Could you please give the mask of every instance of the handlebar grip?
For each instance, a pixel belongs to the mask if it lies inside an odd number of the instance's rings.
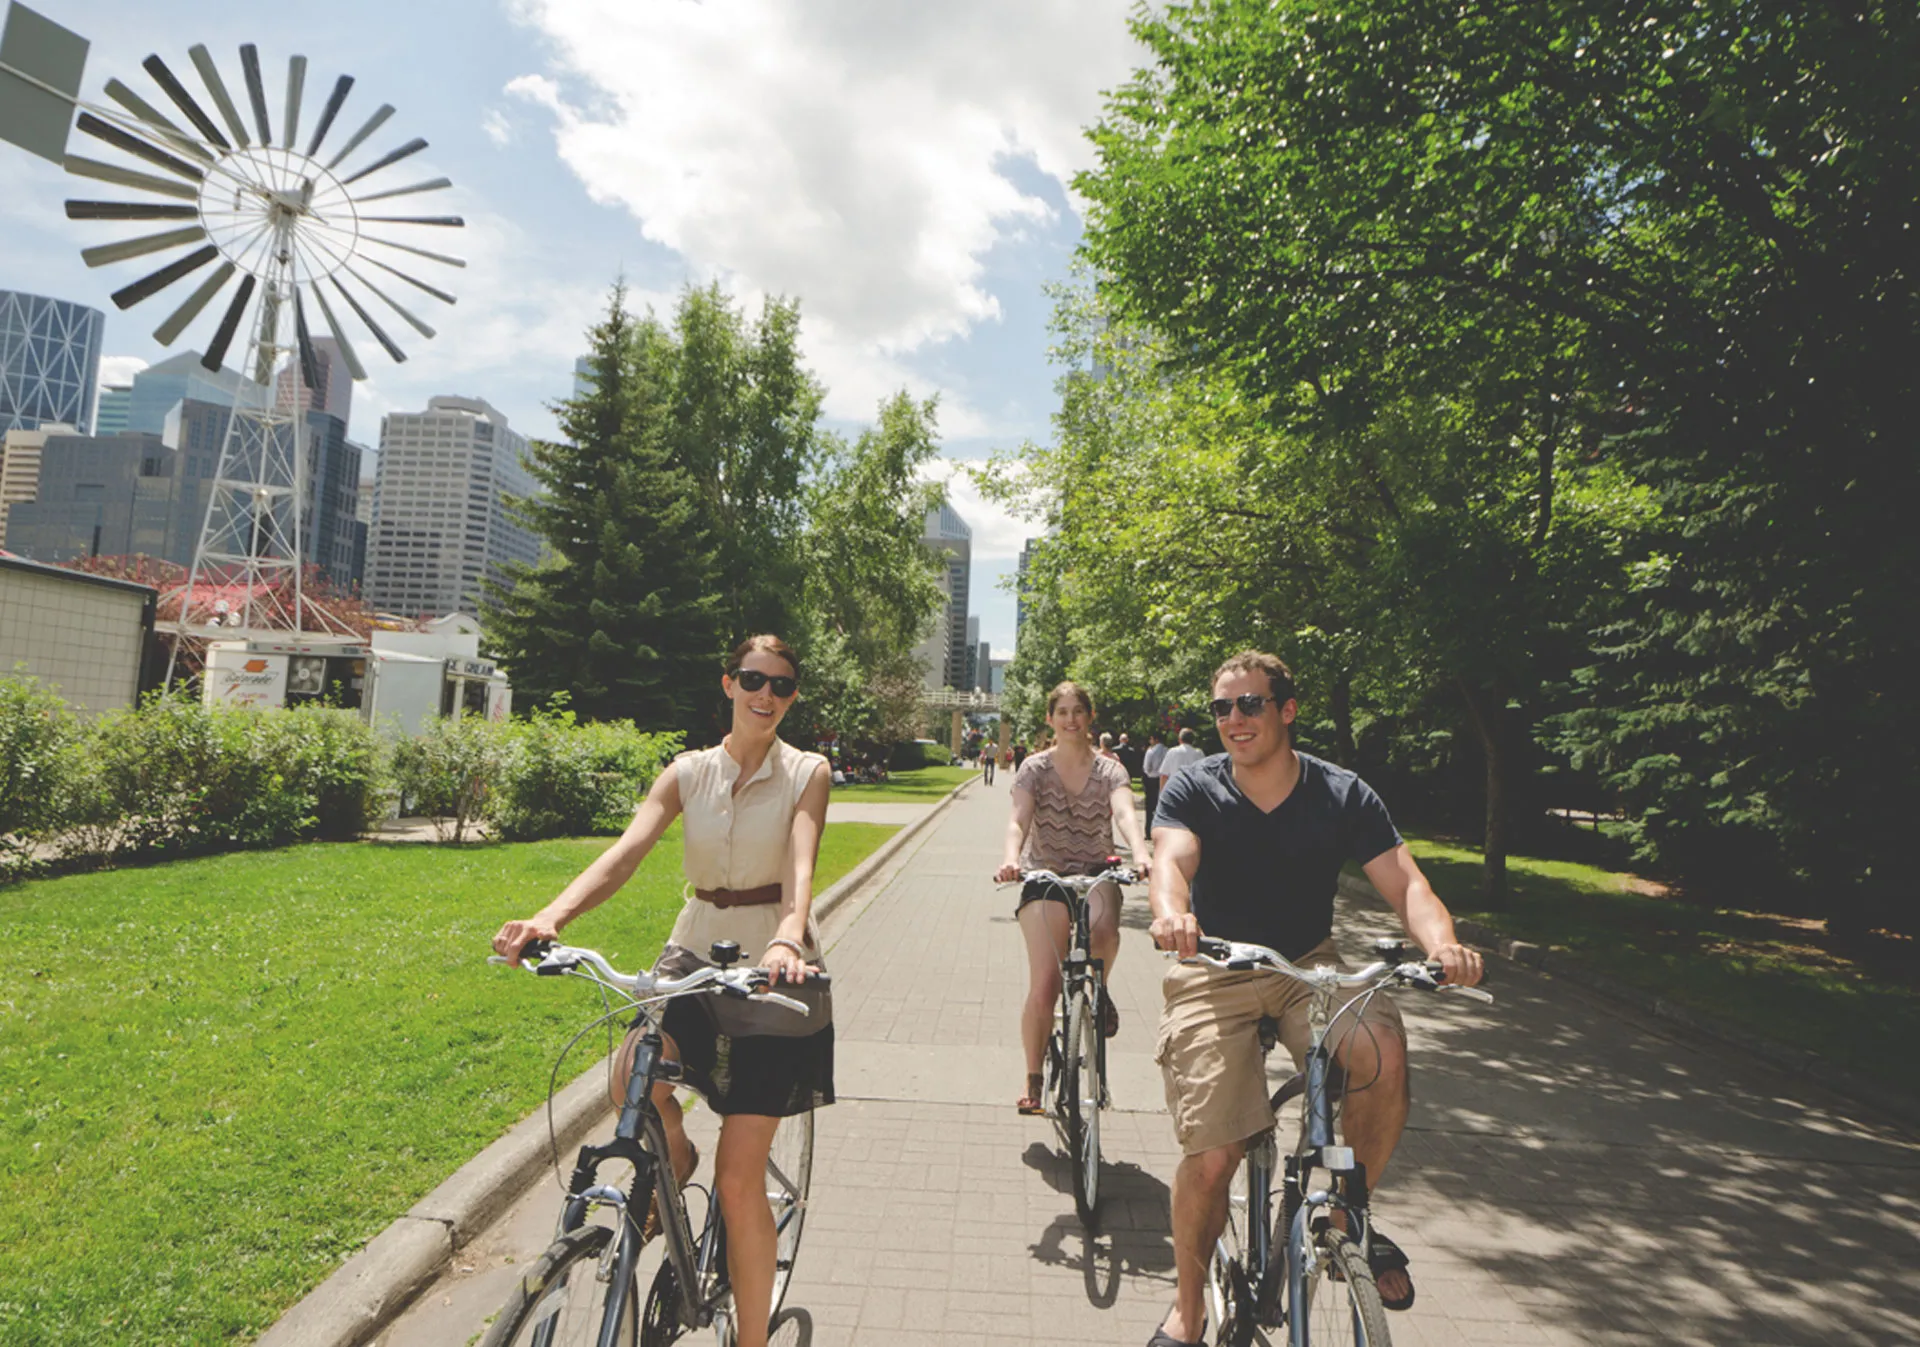
[[[1221,959],[1229,957],[1231,953],[1231,945],[1227,941],[1210,937],[1201,937],[1197,943],[1198,952],[1213,958]]]
[[[519,956],[523,961],[530,958],[543,959],[547,957],[553,946],[553,942],[548,940],[536,938],[525,943],[519,951]]]

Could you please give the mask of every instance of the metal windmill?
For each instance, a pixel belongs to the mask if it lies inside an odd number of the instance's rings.
[[[244,328],[243,382],[236,396],[180,614],[173,658],[186,638],[340,627],[302,592],[303,520],[310,494],[305,391],[320,381],[309,325],[316,310],[354,380],[367,377],[342,316],[348,313],[396,363],[407,358],[374,310],[430,339],[435,330],[395,297],[395,281],[447,305],[456,297],[413,274],[421,262],[459,269],[464,261],[410,241],[464,223],[459,216],[411,214],[386,202],[450,188],[444,176],[392,186],[390,171],[428,146],[417,136],[381,153],[369,143],[396,111],[383,103],[349,134],[336,134],[355,79],[340,74],[313,120],[306,121],[307,58],[289,58],[283,100],[271,107],[256,46],[238,48],[249,118],[243,115],[207,46],[193,45],[187,54],[218,120],[159,55],[148,55],[142,66],[179,121],[115,78],[104,85],[111,107],[77,97],[87,42],[15,3],[0,42],[0,135],[60,163],[72,174],[137,193],[135,200],[67,200],[70,220],[164,227],[86,248],[81,257],[91,267],[168,259],[111,294],[123,311],[196,276],[199,280],[152,331],[156,342],[172,346],[220,297],[226,300],[200,363],[217,372]],[[230,620],[215,626],[190,624],[188,606],[203,579],[238,590]],[[65,153],[68,125],[123,157],[118,162]],[[276,399],[273,384],[283,363],[291,365],[294,396]]]

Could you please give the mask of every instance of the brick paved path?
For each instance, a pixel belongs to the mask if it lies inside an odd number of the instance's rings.
[[[1416,1062],[1414,1119],[1378,1203],[1382,1224],[1411,1254],[1419,1291],[1413,1311],[1391,1316],[1396,1347],[1462,1343],[1609,1344],[1914,1344],[1920,1333],[1920,1143],[1798,1083],[1674,1040],[1565,984],[1502,964],[1493,1008],[1403,996]],[[1012,1112],[1022,1070],[1015,1032],[1025,969],[1009,891],[985,882],[1006,820],[1006,791],[973,786],[888,884],[833,923],[841,1103],[821,1113],[811,1215],[789,1303],[810,1312],[817,1344],[1144,1343],[1172,1297],[1166,1187],[1176,1155],[1150,1054],[1163,958],[1150,949],[1143,898],[1129,901],[1115,989],[1124,1024],[1112,1055],[1114,1110],[1104,1118],[1103,1232],[1083,1234],[1051,1124]],[[388,1347],[468,1340],[522,1264],[545,1243],[558,1204],[548,1179],[512,1218],[466,1251],[465,1267],[380,1341]],[[1389,914],[1342,906],[1342,939],[1388,930]]]

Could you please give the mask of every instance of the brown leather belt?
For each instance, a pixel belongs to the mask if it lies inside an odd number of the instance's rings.
[[[695,895],[698,900],[722,909],[741,906],[752,906],[778,903],[782,896],[782,884],[776,882],[755,888],[742,890],[724,889],[695,889]]]

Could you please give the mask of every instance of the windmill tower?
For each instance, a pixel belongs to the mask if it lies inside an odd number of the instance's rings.
[[[312,119],[306,106],[307,58],[288,60],[283,97],[270,105],[260,55],[252,43],[238,48],[246,115],[205,45],[188,49],[201,97],[157,54],[141,64],[173,116],[115,77],[105,83],[106,106],[79,99],[88,42],[22,5],[11,4],[0,44],[0,136],[62,165],[70,174],[135,194],[133,199],[66,201],[67,218],[143,231],[82,249],[87,266],[160,263],[111,294],[122,311],[195,279],[153,331],[155,341],[170,346],[207,314],[219,313],[201,363],[217,372],[238,338],[245,382],[232,408],[174,636],[168,679],[185,640],[345,629],[303,592],[310,463],[304,390],[319,382],[310,323],[323,323],[353,380],[367,378],[345,316],[398,363],[407,357],[382,323],[397,320],[427,339],[435,330],[395,296],[397,282],[442,304],[453,305],[455,296],[413,274],[421,262],[460,269],[463,260],[420,245],[436,231],[464,226],[459,216],[404,213],[411,207],[386,203],[451,187],[444,176],[396,185],[389,171],[428,147],[417,136],[381,153],[370,143],[396,111],[383,103],[348,134],[342,119],[355,79],[340,74]],[[217,585],[228,598],[211,618],[194,621],[193,602],[202,584]],[[114,156],[100,160],[66,152],[74,129]],[[291,364],[293,397],[275,397],[276,371]]]

